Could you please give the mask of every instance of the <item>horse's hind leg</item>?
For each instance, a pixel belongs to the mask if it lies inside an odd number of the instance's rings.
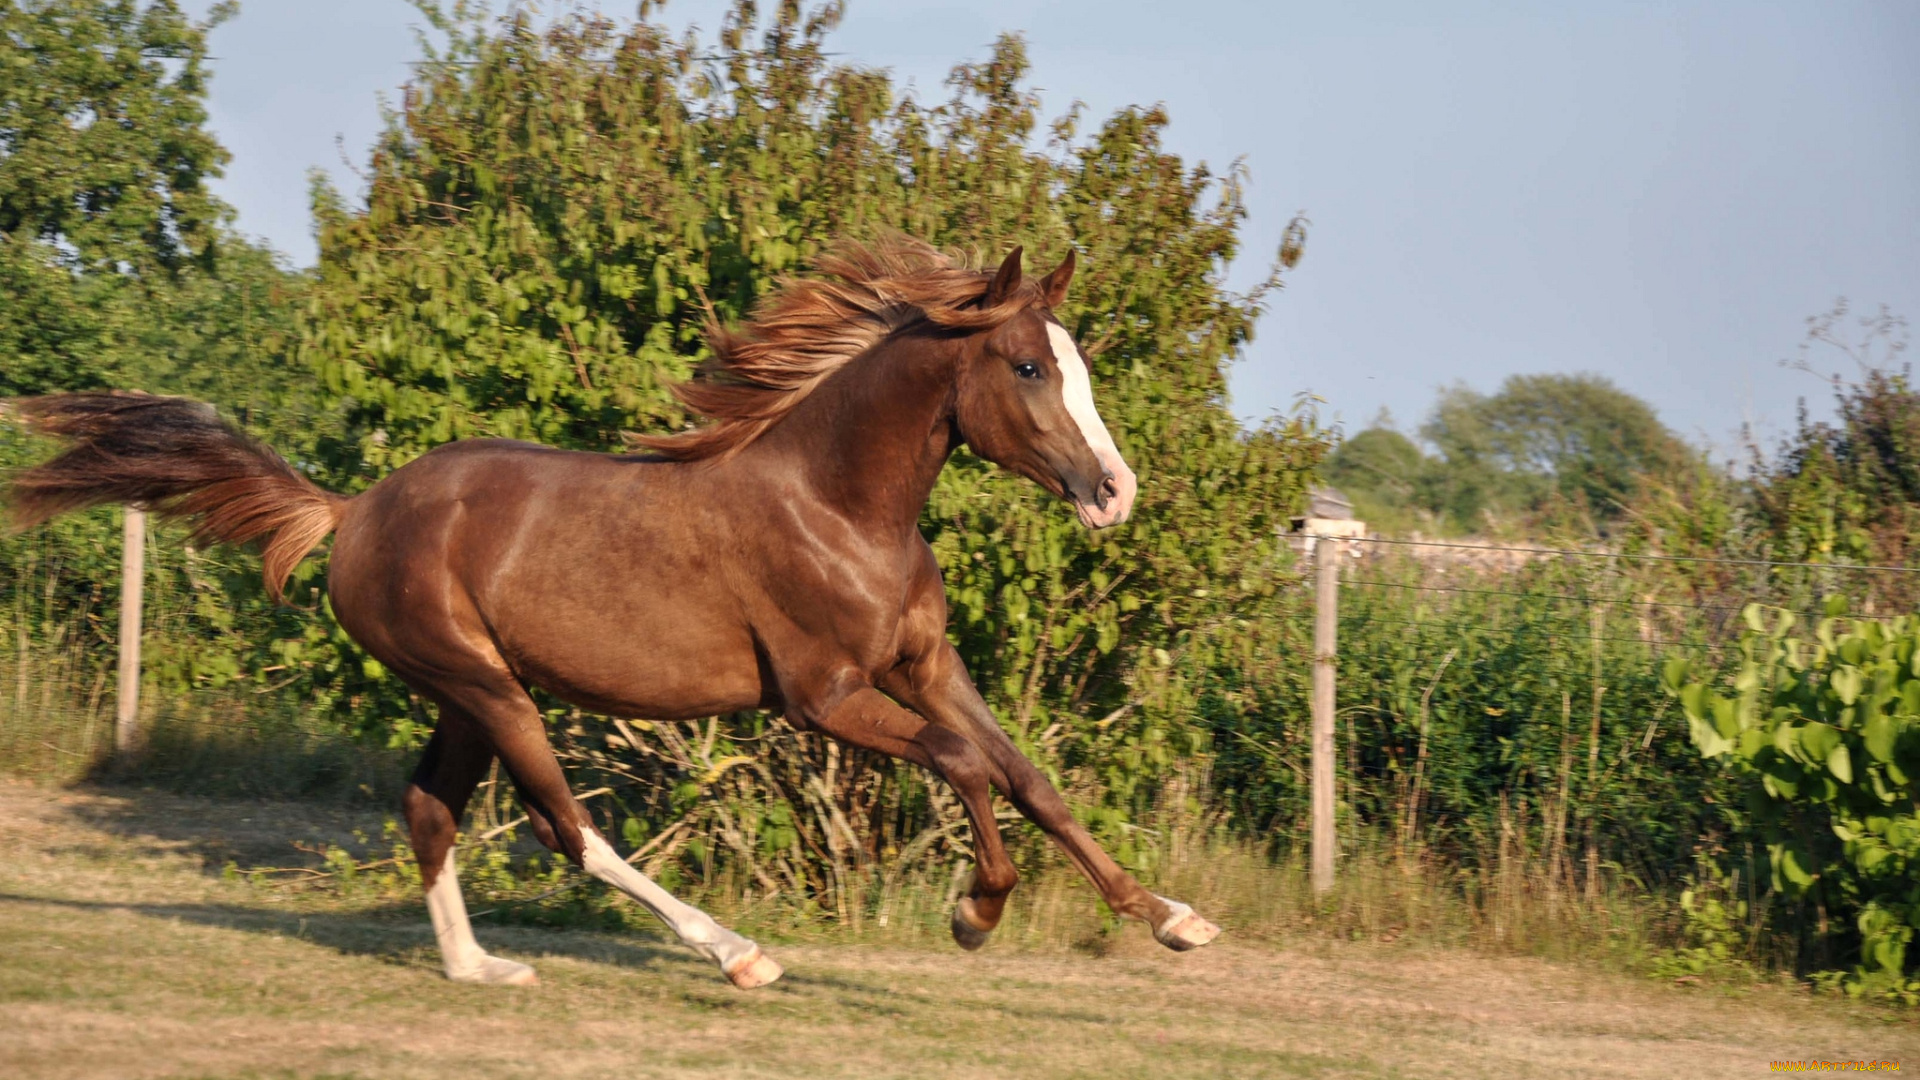
[[[494,755],[483,735],[469,718],[455,710],[443,707],[440,722],[402,798],[412,846],[418,859],[429,912],[448,978],[460,982],[525,985],[538,982],[532,967],[487,954],[475,941],[457,879],[454,841],[466,803]]]
[[[438,688],[441,695],[472,716],[516,784],[538,839],[592,874],[637,900],[665,922],[681,941],[715,962],[738,988],[749,989],[778,980],[783,970],[751,941],[723,927],[705,913],[678,900],[617,855],[572,794],[547,739],[545,729],[535,705],[519,685],[503,678]]]

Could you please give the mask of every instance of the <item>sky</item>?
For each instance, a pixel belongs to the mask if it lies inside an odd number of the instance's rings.
[[[954,62],[982,58],[1003,30],[1024,34],[1045,116],[1084,101],[1086,126],[1129,104],[1165,103],[1168,149],[1220,171],[1238,158],[1251,172],[1243,251],[1227,278],[1239,290],[1262,279],[1287,220],[1302,209],[1313,222],[1306,253],[1230,375],[1234,411],[1252,422],[1315,395],[1322,418],[1357,432],[1385,414],[1412,435],[1442,386],[1461,383],[1489,393],[1520,372],[1596,372],[1651,403],[1678,433],[1729,458],[1749,425],[1765,446],[1791,430],[1800,400],[1818,417],[1830,414],[1831,389],[1811,374],[1782,367],[1806,335],[1806,320],[1845,296],[1856,311],[1920,316],[1920,11],[1912,0],[1696,3],[1306,3],[1223,0],[853,1],[830,46],[842,62],[882,68],[934,97]],[[239,17],[214,31],[210,124],[234,156],[216,189],[237,208],[242,231],[265,239],[300,266],[315,261],[305,175],[319,167],[349,196],[381,123],[380,107],[408,78],[422,19],[404,0],[245,0]],[[720,0],[674,0],[656,19],[713,32],[727,6]],[[1845,355],[1818,349],[1808,358],[1822,369],[1853,370]],[[628,16],[633,6],[609,0],[601,9]]]

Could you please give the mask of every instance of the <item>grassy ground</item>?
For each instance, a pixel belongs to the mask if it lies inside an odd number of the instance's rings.
[[[995,946],[976,956],[940,948],[849,942],[830,934],[770,945],[789,972],[774,988],[735,993],[706,965],[656,936],[483,926],[483,939],[502,953],[536,963],[545,983],[534,989],[465,988],[441,980],[419,908],[355,907],[261,889],[221,878],[222,864],[286,864],[290,841],[339,841],[378,818],[305,804],[223,802],[120,789],[65,791],[0,780],[0,1077],[386,1077],[811,1076],[1392,1077],[1761,1075],[1772,1058],[1920,1058],[1920,1026],[1781,988],[1679,988],[1586,967],[1410,944],[1352,943],[1305,936],[1277,946],[1222,942],[1188,956],[1165,953],[1134,927],[1105,951]]]

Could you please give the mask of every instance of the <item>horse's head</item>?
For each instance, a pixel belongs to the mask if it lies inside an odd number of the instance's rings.
[[[1071,250],[1061,265],[1038,282],[1035,301],[1008,320],[966,341],[959,372],[956,417],[962,438],[980,455],[1030,478],[1054,494],[1072,502],[1085,526],[1096,529],[1123,523],[1128,518],[1138,486],[1135,475],[1122,458],[1094,405],[1089,365],[1072,337],[1051,312],[1064,298],[1076,265]],[[990,307],[1005,303],[1022,290],[1021,249],[1015,248],[995,274],[984,301]]]

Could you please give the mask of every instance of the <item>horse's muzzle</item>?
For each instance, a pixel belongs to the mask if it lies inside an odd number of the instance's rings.
[[[1134,473],[1117,453],[1098,449],[1096,453],[1105,474],[1095,486],[1091,498],[1074,497],[1074,503],[1082,524],[1091,529],[1101,529],[1125,522],[1130,515],[1137,488],[1137,480]]]

